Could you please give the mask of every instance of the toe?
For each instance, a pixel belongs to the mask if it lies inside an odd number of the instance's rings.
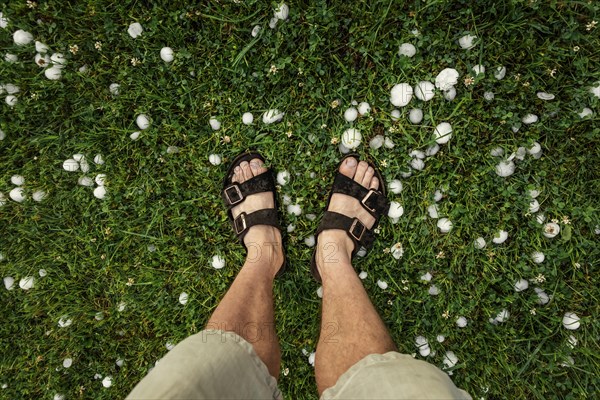
[[[263,172],[261,166],[262,162],[259,159],[255,158],[250,161],[250,168],[253,174],[253,176],[256,176],[262,173]]]
[[[369,189],[371,189],[375,190],[379,189],[379,182],[378,178],[374,177],[372,177],[370,182]]]
[[[354,176],[354,180],[361,185],[365,175],[368,168],[368,164],[364,161],[359,162],[359,163]]]
[[[357,166],[357,161],[354,157],[349,157],[344,160],[344,161],[340,166],[339,171],[344,175],[350,178],[353,178],[355,174]]]
[[[237,165],[234,169],[234,174],[232,180],[232,182],[236,182],[243,183],[245,179],[241,168],[238,166]]]
[[[253,176],[252,171],[248,162],[246,161],[245,161],[240,164],[240,167],[243,173],[245,180],[248,180],[252,178]]]
[[[369,189],[371,181],[374,176],[374,169],[370,166],[369,166],[366,171],[363,179],[361,183],[361,185]]]

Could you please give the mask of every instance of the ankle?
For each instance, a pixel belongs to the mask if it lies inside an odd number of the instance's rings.
[[[320,271],[330,265],[338,265],[342,263],[347,264],[351,264],[352,252],[354,248],[354,243],[343,230],[326,230],[319,235],[316,256],[317,266]]]

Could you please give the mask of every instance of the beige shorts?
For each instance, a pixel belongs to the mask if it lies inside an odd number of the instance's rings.
[[[265,365],[256,354],[251,344],[234,333],[215,330],[206,330],[185,339],[164,357],[148,375],[133,389],[126,399],[282,399],[282,394],[278,388],[276,379],[270,375]],[[335,385],[323,392],[321,399],[472,399],[469,395],[455,386],[446,374],[433,365],[396,352],[391,352],[384,354],[371,354],[354,365],[340,377]]]

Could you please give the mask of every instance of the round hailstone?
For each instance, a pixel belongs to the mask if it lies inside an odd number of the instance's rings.
[[[498,80],[502,80],[505,77],[506,73],[506,68],[503,66],[499,66],[495,69],[494,73],[494,77]]]
[[[103,199],[106,195],[107,191],[105,187],[103,186],[99,186],[95,188],[93,192],[94,196],[99,199]]]
[[[590,93],[591,93],[597,97],[600,98],[600,82],[598,82],[596,86],[590,88]]]
[[[388,213],[388,217],[393,218],[391,219],[396,219],[402,216],[404,212],[404,210],[401,204],[395,201],[391,201],[390,204]]]
[[[50,58],[52,63],[54,64],[54,67],[61,68],[61,69],[66,65],[67,61],[63,54],[61,53],[53,53]]]
[[[82,186],[85,186],[90,187],[94,185],[94,182],[92,178],[85,176],[83,176],[78,179],[78,184]]]
[[[40,277],[44,277],[47,276],[47,271],[44,269],[39,269],[38,273]]]
[[[484,75],[486,70],[484,66],[479,64],[478,64],[474,66],[473,65],[472,69],[476,76],[477,75]]]
[[[355,121],[358,117],[358,111],[356,108],[352,107],[349,108],[344,111],[344,117],[347,122],[351,122]]]
[[[477,37],[476,35],[472,35],[468,34],[463,36],[457,41],[462,49],[470,49],[474,47],[475,46],[474,42]]]
[[[439,211],[437,205],[438,204],[431,204],[427,209],[430,218],[434,219],[438,219],[439,217]]]
[[[119,358],[120,359],[117,359],[115,363],[118,367],[122,367],[124,363],[124,360]]]
[[[168,146],[166,152],[168,154],[175,154],[179,153],[179,148],[176,146]]]
[[[395,147],[395,145],[391,138],[387,137],[385,137],[384,142],[384,146],[389,149],[391,149]]]
[[[567,338],[567,343],[570,348],[574,348],[578,343],[578,339],[574,336],[573,335],[569,335],[568,340]]]
[[[225,265],[225,259],[222,257],[218,255],[214,255],[212,258],[211,266],[216,269],[222,269]]]
[[[18,56],[10,53],[6,53],[4,59],[5,57],[5,61],[12,63],[14,63],[18,61]]]
[[[443,92],[443,94],[444,98],[448,101],[453,101],[456,96],[457,92],[455,87],[453,87],[448,90]]]
[[[258,36],[258,35],[261,30],[262,29],[260,25],[255,25],[252,30],[251,32],[251,36],[254,37]]]
[[[506,160],[502,160],[499,164],[496,165],[495,170],[496,174],[501,177],[507,177],[512,175],[515,171],[515,165],[513,161]]]
[[[8,277],[4,277],[3,280],[6,290],[13,290],[14,288],[14,282],[15,282],[13,277],[7,276]]]
[[[447,351],[444,356],[443,363],[447,368],[451,368],[455,366],[458,362],[458,357],[451,351]]]
[[[112,95],[116,96],[119,95],[120,84],[116,83],[113,83],[109,85],[109,91]]]
[[[446,68],[440,72],[437,76],[435,80],[435,87],[443,91],[447,91],[454,87],[458,82],[459,75],[458,71],[452,68]]]
[[[534,114],[527,114],[522,118],[522,122],[525,124],[532,124],[538,121],[538,116]]]
[[[16,94],[20,92],[20,88],[17,86],[13,84],[7,84],[3,86],[4,90],[9,94]],[[0,84],[0,89],[2,89],[2,87]]]
[[[421,159],[417,158],[413,158],[415,159],[412,159],[410,164],[412,168],[419,171],[424,169],[425,167],[425,162]]]
[[[496,321],[500,323],[502,323],[509,319],[510,313],[505,309],[504,309],[500,311],[494,319]]]
[[[219,130],[221,127],[221,123],[214,117],[213,117],[209,119],[209,123],[212,129],[215,131]]]
[[[379,281],[378,279],[377,284],[382,290],[384,290],[388,288],[388,283],[384,281],[380,280]]]
[[[279,20],[285,20],[288,18],[289,12],[289,7],[286,3],[282,3],[275,9],[274,16],[274,17],[278,19]]]
[[[60,318],[58,322],[58,326],[61,328],[67,327],[71,325],[73,321],[69,318],[66,316],[64,316]]]
[[[26,198],[23,188],[18,187],[13,189],[9,192],[9,197],[14,201],[19,203],[23,202]]]
[[[543,228],[543,235],[548,238],[553,238],[559,234],[560,230],[560,228],[558,224],[551,222],[550,223],[546,223]]]
[[[521,292],[525,290],[529,287],[529,282],[525,279],[520,279],[514,283],[514,290],[517,292]]]
[[[65,368],[69,368],[71,367],[73,362],[72,358],[67,358],[63,360],[63,367]]]
[[[361,133],[357,129],[351,128],[343,132],[341,140],[341,144],[343,144],[346,148],[351,150],[356,148],[360,145],[362,137]]]
[[[242,115],[242,120],[243,124],[247,125],[251,125],[253,122],[254,118],[252,113],[248,112],[247,112]]]
[[[413,90],[412,86],[407,83],[401,83],[393,86],[391,90],[390,97],[390,101],[394,106],[399,107],[404,107],[409,103],[412,98],[413,94]]]
[[[276,26],[279,20],[275,17],[272,17],[269,22],[269,27],[272,29],[274,29]]]
[[[97,154],[94,158],[94,162],[95,164],[100,165],[104,164],[104,160],[102,155],[101,154]]]
[[[495,157],[499,157],[503,155],[504,154],[504,150],[500,147],[497,147],[490,150],[490,154]]]
[[[61,78],[62,74],[61,68],[54,66],[50,68],[47,68],[44,72],[45,75],[47,79],[52,80],[58,80]]]
[[[13,33],[13,39],[15,44],[19,46],[27,45],[33,41],[33,35],[30,33],[20,29]]]
[[[537,142],[534,142],[530,148],[528,149],[527,150],[528,153],[534,155],[532,154],[536,154],[542,151],[541,145]]]
[[[537,94],[536,94],[539,99],[549,101],[549,100],[553,100],[555,97],[555,95],[553,94],[548,93],[544,92],[537,92]]]
[[[47,194],[45,191],[41,190],[37,190],[32,193],[32,199],[37,202],[41,202],[42,201],[46,198]]]
[[[102,383],[103,387],[108,388],[112,386],[112,377],[110,376],[106,376],[102,381]]]
[[[436,190],[434,193],[434,197],[433,198],[435,202],[439,202],[443,197],[443,193],[440,190]]]
[[[287,206],[287,212],[292,215],[298,216],[301,215],[302,209],[301,211],[301,206],[298,204],[291,204]]]
[[[416,54],[416,50],[415,46],[409,43],[404,43],[399,46],[399,49],[398,54],[401,56],[405,56],[410,58],[414,56]]]
[[[323,287],[321,286],[320,285],[316,292],[318,297],[321,298],[323,297]]]
[[[13,185],[19,186],[23,185],[25,181],[24,177],[20,175],[14,175],[11,177],[11,181]]]
[[[540,206],[538,201],[535,199],[534,199],[530,202],[529,207],[529,213],[535,213],[538,211],[539,211]]]
[[[290,224],[287,227],[287,232],[290,233],[294,231],[296,227],[294,226],[296,225]]]
[[[32,288],[33,288],[35,282],[35,278],[31,276],[29,276],[21,279],[19,283],[19,287],[24,290],[29,290]]]
[[[533,199],[537,198],[540,195],[541,191],[536,189],[532,189],[527,191],[528,195]]]
[[[361,116],[364,115],[368,114],[371,110],[371,106],[366,102],[361,102],[358,106],[357,110],[358,112]]]
[[[216,166],[221,164],[221,156],[217,154],[213,154],[209,155],[209,161],[211,164]]]
[[[415,96],[420,100],[425,101],[429,101],[434,97],[435,93],[435,86],[431,82],[427,81],[421,81],[416,85],[414,92]]]
[[[474,247],[477,249],[481,249],[485,248],[486,244],[486,242],[484,238],[482,237],[478,237],[474,242]]]
[[[397,121],[400,119],[401,115],[401,114],[400,110],[396,109],[395,109],[390,112],[390,116],[393,121]]]
[[[374,150],[376,150],[382,147],[384,143],[385,138],[381,135],[377,135],[371,139],[369,143],[370,148]]]
[[[367,278],[368,274],[367,272],[363,271],[361,271],[358,276],[359,278],[359,279],[363,280]]]
[[[285,114],[276,109],[270,109],[264,113],[262,117],[263,123],[268,124],[270,124],[282,120]]]
[[[0,140],[4,140],[6,136],[5,132],[4,131],[0,129]]]
[[[163,47],[160,51],[160,58],[164,61],[168,63],[172,62],[174,58],[174,52],[172,48],[168,47]]]
[[[441,335],[437,335],[436,338],[436,339],[439,343],[443,343],[445,340],[445,336]]]
[[[566,312],[563,317],[562,321],[563,325],[566,329],[573,330],[577,330],[580,326],[580,318],[573,312]]]
[[[461,328],[463,328],[467,326],[468,322],[466,318],[461,316],[456,321],[456,325]]]
[[[79,153],[75,154],[72,157],[75,161],[80,162],[85,159],[85,156],[83,154]]]
[[[136,117],[136,123],[139,128],[139,129],[143,130],[147,129],[150,125],[150,122],[148,117],[144,114],[141,114]]]
[[[34,58],[35,63],[40,67],[44,68],[48,66],[50,62],[51,61],[49,56],[47,55],[43,55],[39,53],[38,52]]]
[[[507,240],[508,236],[508,232],[504,231],[505,230],[500,230],[495,234],[493,240],[492,238],[493,243],[497,244],[501,244],[505,242]]]
[[[534,290],[538,298],[537,301],[538,304],[543,305],[547,304],[550,300],[550,298],[546,292],[540,288],[536,287]]]
[[[179,297],[179,300],[180,304],[184,305],[187,304],[188,300],[188,294],[186,292],[182,292]]]
[[[402,192],[403,186],[400,180],[395,180],[397,179],[393,180],[387,185],[391,193],[398,194]]]
[[[96,184],[100,186],[105,186],[106,174],[97,174],[94,180],[95,180]]]
[[[420,124],[423,119],[423,113],[422,109],[414,108],[410,110],[409,115],[409,121],[413,124]]]
[[[139,23],[135,22],[135,23],[130,24],[127,31],[130,36],[135,39],[136,38],[141,35],[143,31],[143,27]]]
[[[393,257],[397,260],[398,260],[402,257],[404,252],[402,244],[399,242],[398,242],[391,247],[391,253]]]
[[[590,115],[593,115],[593,111],[589,108],[588,107],[584,107],[580,113],[578,113],[579,117],[583,119],[584,118]]]
[[[541,225],[542,224],[544,223],[545,219],[545,215],[542,213],[541,213],[536,216],[536,222]]]
[[[435,296],[439,295],[441,291],[440,290],[436,285],[431,285],[429,289],[428,290],[428,294],[434,296]]]
[[[542,263],[545,259],[545,255],[542,252],[536,251],[531,254],[532,261],[537,264],[538,264]]]
[[[315,244],[315,239],[314,235],[311,235],[304,239],[304,243],[309,247],[313,247]]]
[[[488,101],[492,101],[495,97],[495,95],[494,93],[490,91],[486,91],[485,93],[484,91],[484,99]]]
[[[8,106],[13,107],[17,104],[18,100],[16,96],[12,95],[8,95],[7,97],[6,95],[5,101]]]
[[[444,144],[448,142],[452,136],[452,132],[453,132],[452,128],[450,124],[446,122],[445,122],[438,124],[434,132],[434,136],[436,143],[440,144]]]
[[[428,282],[430,282],[432,278],[432,276],[430,272],[428,272],[426,273],[420,277],[420,280]]]
[[[129,136],[132,141],[134,141],[138,140],[141,134],[141,132],[140,131],[136,131],[129,135]]]
[[[453,225],[451,221],[447,218],[442,218],[438,220],[437,225],[437,226],[442,233],[447,233],[452,229]]]
[[[277,173],[277,183],[282,186],[285,186],[290,180],[290,174],[288,171],[284,170]]]

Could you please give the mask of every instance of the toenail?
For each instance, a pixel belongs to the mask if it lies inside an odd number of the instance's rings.
[[[351,157],[346,160],[346,165],[352,167],[356,165],[356,159],[355,159]]]

